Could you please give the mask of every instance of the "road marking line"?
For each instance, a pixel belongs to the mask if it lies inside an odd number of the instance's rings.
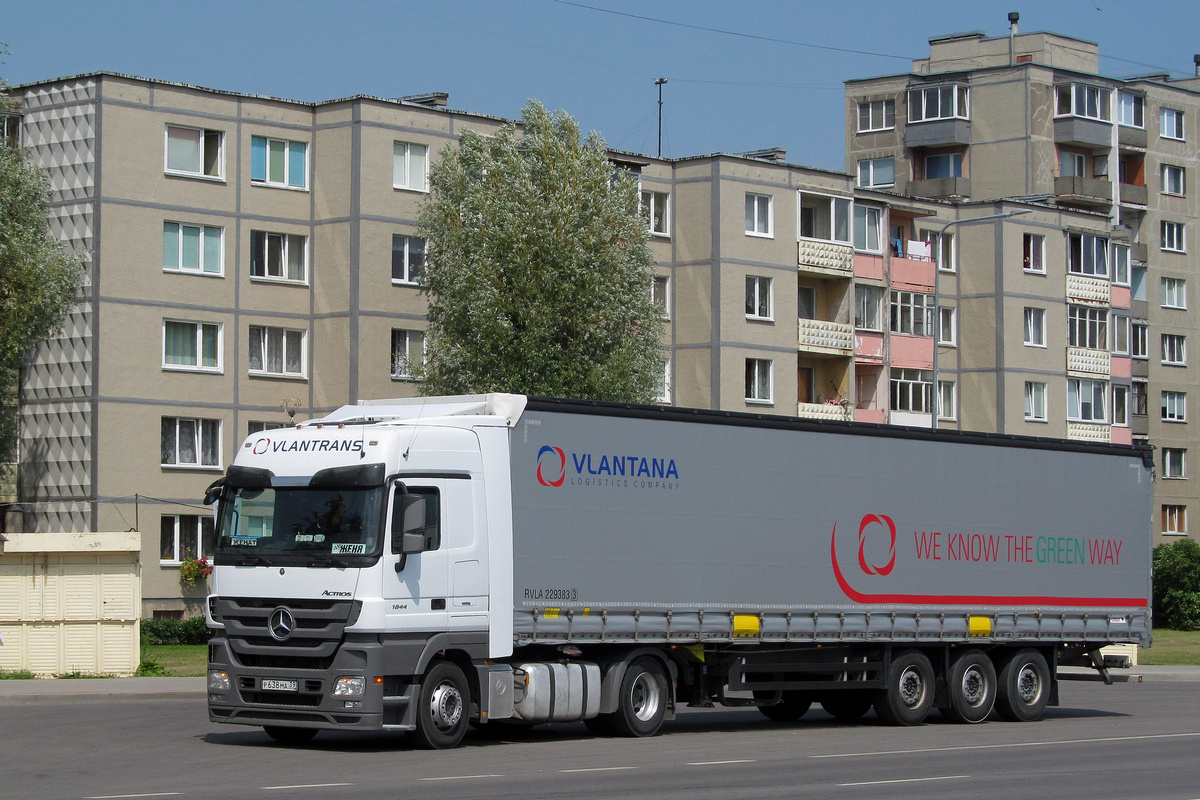
[[[290,785],[269,786],[259,787],[262,790],[283,790],[332,787],[351,786],[355,784],[349,783],[324,783],[320,784]]]
[[[497,774],[481,774],[479,775],[465,775],[455,776],[433,777],[418,778],[417,781],[427,782],[461,780],[471,780],[489,778],[499,778],[505,776]]]
[[[692,766],[715,765],[721,765],[747,763],[754,763],[756,760],[748,759],[739,759],[737,760],[725,760],[715,761],[693,762],[686,762],[685,765]]]
[[[954,776],[945,776],[905,779],[895,779],[836,784],[840,787],[852,787],[876,785],[935,781],[970,778],[966,775],[956,775]]]
[[[591,768],[563,769],[558,771],[561,773],[582,773],[591,772],[614,771],[634,770],[638,768],[634,766],[617,766],[615,767]]]
[[[159,797],[182,796],[183,793],[177,792],[164,792],[161,793],[125,794],[104,796],[94,796],[86,797],[82,800],[118,800],[126,798],[144,798]]]
[[[1200,736],[1200,732],[1143,735],[1086,739],[1057,740],[959,746],[902,750],[812,755],[806,757],[814,759],[901,755],[926,753],[1032,747],[1052,745],[1082,744],[1194,737]]]

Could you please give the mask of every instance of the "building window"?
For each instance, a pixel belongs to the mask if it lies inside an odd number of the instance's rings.
[[[1110,117],[1109,104],[1109,89],[1081,84],[1065,84],[1056,86],[1057,104],[1056,114],[1060,116],[1074,116],[1097,120],[1108,121]]]
[[[222,178],[224,173],[223,132],[216,130],[208,130],[167,125],[166,130],[165,171],[171,174],[195,177]]]
[[[1162,308],[1187,309],[1186,294],[1186,279],[1162,277],[1161,281],[1162,303]]]
[[[854,210],[855,225],[854,230],[854,246],[856,250],[872,253],[882,253],[883,244],[881,227],[882,223],[882,209],[873,206],[855,205]]]
[[[1161,248],[1164,251],[1177,252],[1185,252],[1185,227],[1183,223],[1166,221],[1161,221]]]
[[[806,286],[799,286],[797,293],[797,315],[799,319],[817,319],[817,291],[815,288]]]
[[[1025,382],[1024,386],[1025,404],[1025,421],[1047,422],[1046,397],[1047,384],[1043,382]]]
[[[747,402],[756,403],[771,403],[773,399],[773,361],[766,359],[755,359],[751,358],[745,360],[745,398]]]
[[[1174,366],[1186,366],[1186,339],[1184,335],[1176,334],[1161,334],[1162,364]]]
[[[800,192],[800,237],[835,242],[850,245],[851,241],[850,221],[851,211],[851,199],[835,197]]]
[[[1161,167],[1161,193],[1181,196],[1185,195],[1185,169],[1179,166],[1163,164]]]
[[[1072,233],[1068,235],[1068,270],[1072,273],[1106,278],[1109,274],[1107,260],[1109,243],[1108,239],[1091,234]]]
[[[1024,312],[1024,342],[1025,346],[1046,347],[1046,310],[1041,308],[1025,307]]]
[[[937,341],[940,345],[955,346],[957,341],[957,316],[955,307],[949,307],[943,306],[938,308],[939,321]]]
[[[162,466],[181,467],[212,467],[219,468],[221,464],[221,421],[214,419],[199,419],[168,417],[162,417],[161,422],[161,462]]]
[[[656,276],[652,279],[651,286],[651,300],[658,308],[664,320],[670,320],[670,304],[669,300],[670,278],[666,276]]]
[[[0,144],[6,144],[11,147],[16,148],[20,147],[21,116],[14,114],[8,114],[0,113]]]
[[[933,318],[933,295],[903,291],[891,291],[889,327],[892,333],[920,336],[928,336],[932,334]]]
[[[953,381],[948,381],[938,380],[938,418],[943,419],[952,420],[956,419],[956,383]]]
[[[251,374],[292,378],[305,376],[305,353],[306,331],[253,325],[249,329],[249,370]]]
[[[921,240],[929,244],[932,257],[940,271],[947,272],[956,272],[956,251],[954,234],[923,229],[919,232]]]
[[[932,406],[932,371],[904,368],[892,368],[890,380],[890,407],[892,411],[920,413],[930,413]]]
[[[1160,110],[1160,135],[1164,138],[1179,140],[1181,141],[1185,139],[1184,132],[1184,115],[1182,111],[1163,107]]]
[[[879,100],[858,103],[858,132],[862,133],[894,129],[895,125],[895,100],[891,99]]]
[[[858,186],[869,188],[883,188],[895,186],[895,157],[887,157],[858,161]]]
[[[967,86],[957,85],[944,85],[910,89],[908,93],[908,123],[915,123],[934,120],[958,118],[969,119],[969,91]]]
[[[1118,92],[1118,123],[1123,126],[1138,128],[1144,128],[1144,120],[1145,98],[1140,95],[1123,92]]]
[[[268,279],[304,283],[307,276],[307,237],[295,234],[286,234],[252,230],[250,234],[251,257],[250,272],[252,278]]]
[[[746,234],[751,235],[769,237],[773,236],[773,198],[769,195],[746,193],[745,200],[745,210]]]
[[[252,183],[291,188],[307,188],[307,143],[251,136],[251,179]]]
[[[653,234],[665,236],[669,235],[669,221],[668,216],[669,194],[665,192],[649,191],[641,191],[640,211],[649,231]]]
[[[1114,315],[1113,320],[1113,337],[1114,341],[1113,352],[1119,355],[1130,356],[1130,332],[1131,320],[1129,316],[1125,315]]]
[[[426,145],[396,141],[394,145],[393,172],[393,188],[426,191],[427,185],[428,149]]]
[[[924,175],[926,179],[938,179],[963,177],[963,154],[959,152],[928,155],[924,158]]]
[[[424,277],[425,264],[426,242],[425,238],[398,234],[393,234],[392,241],[392,282],[397,283],[419,285]]]
[[[211,560],[215,547],[214,521],[212,515],[162,515],[160,521],[160,565],[179,565],[184,559],[202,557]]]
[[[163,267],[165,271],[193,272],[202,274],[219,275],[223,274],[223,228],[214,226],[191,225],[175,222],[164,222],[163,235]]]
[[[1186,479],[1185,464],[1186,450],[1178,448],[1163,448],[1162,453],[1162,477],[1166,479]]]
[[[1186,506],[1182,505],[1162,505],[1161,509],[1162,521],[1162,533],[1169,535],[1185,535],[1187,532],[1186,519]]]
[[[1098,350],[1108,350],[1108,309],[1071,305],[1068,309],[1068,346]]]
[[[275,430],[290,427],[289,423],[279,422],[257,421],[251,421],[247,422],[247,436],[271,430]]]
[[[659,403],[664,404],[670,404],[672,392],[670,374],[670,359],[660,359],[660,381],[656,390],[656,398]]]
[[[1132,266],[1130,272],[1131,300],[1146,301],[1146,280],[1147,268],[1144,266]]]
[[[1186,393],[1175,391],[1161,391],[1161,419],[1165,422],[1186,422]]]
[[[1068,407],[1067,412],[1069,420],[1090,423],[1104,423],[1107,419],[1105,403],[1108,387],[1106,382],[1093,380],[1068,378]]]
[[[163,345],[162,368],[167,369],[214,372],[222,372],[221,353],[222,326],[215,323],[205,323],[169,320],[163,320]]]
[[[416,380],[417,372],[416,367],[424,362],[425,340],[425,333],[417,330],[391,329],[391,377],[396,380]]]
[[[1026,233],[1023,237],[1023,268],[1025,272],[1046,274],[1045,253],[1045,235]]]
[[[1121,385],[1114,385],[1112,391],[1113,425],[1124,427],[1129,427],[1129,405],[1128,403],[1130,392],[1129,386]]]
[[[863,330],[882,332],[881,310],[884,288],[865,284],[857,284],[855,288],[855,328]]]
[[[747,276],[745,286],[745,314],[747,319],[764,320],[773,320],[772,293],[773,282],[771,278],[763,277]]]
[[[1133,322],[1131,326],[1131,330],[1130,353],[1133,358],[1148,359],[1148,323]]]
[[[1131,284],[1131,248],[1126,245],[1113,245],[1113,283],[1117,285],[1128,286]]]
[[[1130,400],[1130,411],[1133,416],[1148,416],[1148,382],[1135,380],[1131,383]]]

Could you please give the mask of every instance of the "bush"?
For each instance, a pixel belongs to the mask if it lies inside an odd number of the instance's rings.
[[[204,616],[199,616],[184,620],[166,619],[142,619],[141,624],[141,645],[206,645],[210,635]]]
[[[134,674],[137,677],[160,677],[169,676],[168,672],[162,664],[152,659],[147,658],[143,658]]]
[[[1153,619],[1156,627],[1178,630],[1190,630],[1200,628],[1200,545],[1194,539],[1187,538],[1155,547],[1153,554]]]

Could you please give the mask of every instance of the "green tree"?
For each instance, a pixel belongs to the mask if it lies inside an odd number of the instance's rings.
[[[13,460],[18,435],[19,405],[19,368],[34,347],[59,329],[68,310],[77,298],[83,274],[82,262],[65,252],[61,244],[51,236],[48,225],[49,205],[49,185],[45,174],[22,149],[0,140],[0,463]],[[0,112],[13,107],[0,79]]]
[[[1200,544],[1189,537],[1155,547],[1153,554],[1153,613],[1155,626],[1169,629],[1186,630],[1200,628]]]
[[[427,289],[429,329],[422,393],[451,394],[497,391],[631,402],[651,402],[661,381],[661,312],[652,300],[653,259],[647,244],[647,227],[639,215],[636,179],[615,172],[602,141],[595,132],[583,138],[575,121],[561,110],[552,114],[534,100],[525,107],[520,126],[509,124],[492,137],[464,131],[457,145],[446,149],[431,172],[429,195],[417,224],[428,243]]]

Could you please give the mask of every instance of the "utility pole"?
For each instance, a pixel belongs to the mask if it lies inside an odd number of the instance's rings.
[[[657,154],[661,159],[662,153],[662,108],[663,104],[662,95],[662,85],[668,82],[666,78],[658,78],[655,82],[658,88],[658,143]]]

